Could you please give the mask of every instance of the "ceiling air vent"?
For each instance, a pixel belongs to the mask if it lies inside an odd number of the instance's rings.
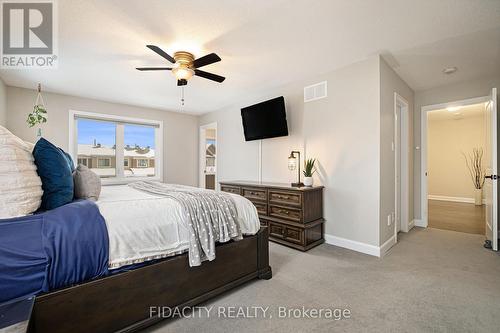
[[[320,99],[327,97],[327,81],[324,81],[319,83],[305,87],[304,90],[304,102],[308,102]]]

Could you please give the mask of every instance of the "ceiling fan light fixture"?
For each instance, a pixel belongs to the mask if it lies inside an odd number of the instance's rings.
[[[177,86],[185,86],[190,78],[194,76],[198,76],[215,82],[222,83],[225,79],[225,77],[200,70],[198,68],[205,66],[221,61],[221,59],[217,54],[213,53],[208,54],[200,58],[196,59],[192,53],[184,51],[179,51],[175,52],[173,57],[157,46],[153,45],[147,45],[148,48],[159,55],[173,65],[172,67],[138,67],[137,70],[144,71],[172,71],[177,81]]]
[[[173,67],[172,72],[177,80],[188,80],[194,75],[194,71],[191,68],[180,65],[182,66]]]
[[[175,64],[172,71],[177,80],[189,80],[194,74],[194,70],[192,69],[194,57],[191,53],[183,51],[179,51],[174,53]]]

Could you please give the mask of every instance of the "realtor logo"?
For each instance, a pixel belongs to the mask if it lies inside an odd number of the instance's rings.
[[[56,28],[55,3],[51,1],[28,2],[24,1],[2,1],[2,55],[1,68],[55,68],[57,57],[55,53],[56,47],[56,40],[55,36]]]

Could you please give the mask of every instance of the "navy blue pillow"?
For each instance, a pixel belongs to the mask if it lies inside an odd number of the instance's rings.
[[[71,202],[73,199],[74,187],[71,166],[66,155],[62,150],[43,138],[40,138],[34,147],[33,154],[37,168],[37,172],[41,179],[43,192],[41,209],[50,210],[61,206]]]
[[[72,159],[70,155],[60,148],[58,148],[64,155],[72,172],[76,171],[75,170],[75,167]]]

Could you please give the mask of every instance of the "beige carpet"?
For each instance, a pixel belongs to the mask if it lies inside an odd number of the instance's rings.
[[[483,236],[435,229],[423,229],[415,228],[410,233],[400,235],[400,241],[382,260],[330,245],[323,245],[304,253],[271,243],[271,263],[274,275],[270,281],[255,280],[201,305],[217,308],[221,306],[258,306],[269,307],[274,318],[258,319],[241,318],[237,319],[219,318],[215,309],[209,317],[167,320],[145,331],[147,332],[361,332],[500,332],[500,257],[497,253],[483,249]],[[351,312],[351,318],[338,321],[330,319],[277,319],[278,306],[317,308],[348,308]]]

